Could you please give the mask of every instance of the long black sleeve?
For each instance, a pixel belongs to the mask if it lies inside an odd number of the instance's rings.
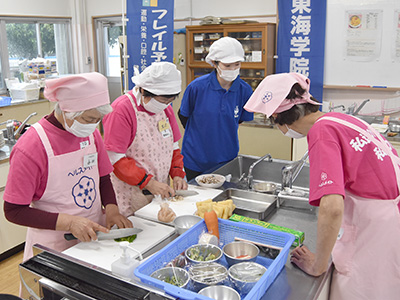
[[[180,120],[183,127],[186,128],[187,120],[188,122],[188,117],[183,116],[180,112],[180,108],[178,111],[178,116]]]

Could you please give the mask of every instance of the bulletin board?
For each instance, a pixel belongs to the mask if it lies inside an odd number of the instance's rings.
[[[325,58],[324,85],[357,86],[391,87],[400,88],[400,0],[395,0],[327,0],[327,7],[326,37],[325,46]]]

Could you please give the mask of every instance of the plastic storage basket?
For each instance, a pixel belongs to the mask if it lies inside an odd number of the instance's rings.
[[[227,220],[219,219],[220,246],[232,242],[236,237],[264,244],[282,248],[281,252],[274,260],[266,258],[259,257],[257,262],[262,264],[267,267],[267,270],[257,283],[245,297],[244,300],[253,300],[260,299],[278,275],[286,263],[290,248],[294,240],[294,235],[288,233],[271,230],[255,225],[242,222],[235,222]],[[200,234],[207,231],[204,220],[198,223],[165,247],[148,259],[135,269],[135,274],[143,282],[154,286],[163,290],[168,294],[180,299],[193,300],[197,299],[202,300],[211,299],[186,289],[183,289],[153,278],[150,276],[154,271],[163,267],[174,259],[192,245],[197,244]]]

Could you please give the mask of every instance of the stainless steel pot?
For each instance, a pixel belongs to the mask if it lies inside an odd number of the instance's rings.
[[[394,123],[389,123],[389,128],[391,132],[398,132],[396,133],[400,132],[400,124]]]

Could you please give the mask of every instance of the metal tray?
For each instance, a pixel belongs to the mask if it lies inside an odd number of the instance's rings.
[[[232,199],[236,207],[234,213],[248,217],[263,220],[276,209],[277,196],[269,194],[261,193],[256,192],[230,188],[222,192],[212,199],[215,201],[222,201],[228,199]]]

